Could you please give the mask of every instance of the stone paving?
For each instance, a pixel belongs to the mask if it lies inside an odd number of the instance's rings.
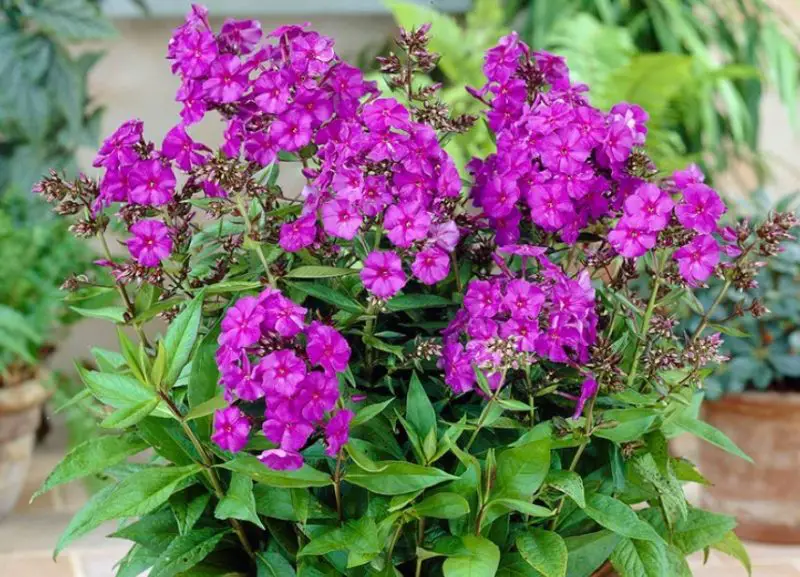
[[[86,490],[78,483],[57,488],[28,505],[29,498],[64,453],[50,441],[48,445],[40,449],[35,456],[24,493],[12,515],[0,523],[0,577],[114,577],[114,563],[127,552],[127,542],[103,537],[113,531],[113,524],[101,528],[75,543],[54,562],[51,557],[52,548],[74,512],[80,508],[86,499]],[[758,544],[747,544],[754,565],[753,577],[800,577],[800,547],[783,547]],[[695,577],[746,577],[746,571],[734,560],[720,554],[712,553],[707,564],[703,566],[701,557],[692,558],[691,564]]]

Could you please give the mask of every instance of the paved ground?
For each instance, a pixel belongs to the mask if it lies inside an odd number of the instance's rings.
[[[74,512],[80,508],[87,496],[80,483],[57,488],[29,505],[29,497],[40,485],[47,474],[58,461],[63,451],[51,437],[49,444],[37,451],[23,496],[11,516],[0,523],[0,575],[11,577],[114,577],[114,563],[127,552],[127,542],[103,538],[113,530],[113,524],[101,529],[77,542],[55,562],[51,559],[52,548]],[[753,577],[800,577],[800,547],[780,547],[749,543],[748,548],[754,563]],[[691,559],[695,577],[746,577],[746,572],[733,560],[713,552],[708,562],[704,567],[700,558]]]

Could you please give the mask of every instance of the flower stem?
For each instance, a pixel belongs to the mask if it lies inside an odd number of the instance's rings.
[[[255,243],[251,236],[252,231],[252,227],[244,201],[241,195],[236,195],[236,201],[237,207],[242,217],[245,227],[248,239]],[[257,243],[254,250],[262,264],[270,286],[276,287],[275,280],[271,274],[269,265],[267,262],[260,243]]]
[[[211,485],[218,500],[222,499],[226,496],[220,480],[214,468],[214,464],[212,459],[171,398],[164,392],[158,393],[180,424],[186,435],[198,453],[206,475]],[[237,519],[229,518],[230,523],[245,551],[252,560],[256,560],[256,555],[250,544],[243,527]]]
[[[657,271],[654,278],[650,298],[642,320],[642,324],[639,337],[637,339],[631,368],[628,375],[627,384],[627,388],[632,388],[637,374],[640,358],[642,354],[642,343],[646,340],[652,316],[657,300],[658,292],[661,282],[660,271]]]
[[[702,333],[707,326],[713,313],[722,301],[727,293],[732,283],[731,279],[727,279],[722,288],[706,312],[702,316],[700,323],[692,335],[691,342],[694,342]]]
[[[479,420],[475,430],[469,440],[465,448],[465,451],[469,451],[486,421],[491,407],[498,397],[504,383],[502,381],[484,408],[479,418]],[[505,378],[505,373],[503,376],[503,381]]]
[[[417,544],[418,549],[422,547],[424,540],[425,527],[426,521],[424,517],[421,517],[418,523]],[[415,573],[415,577],[421,577],[422,573],[421,573],[423,561],[418,555],[416,559]]]
[[[343,452],[341,450],[337,456],[336,466],[333,478],[334,482],[334,493],[335,497],[337,514],[340,526],[343,522],[343,513],[341,493],[341,468]]]

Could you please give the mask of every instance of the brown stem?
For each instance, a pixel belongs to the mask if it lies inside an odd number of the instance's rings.
[[[340,526],[343,522],[343,514],[341,494],[341,471],[342,457],[343,453],[340,451],[337,457],[336,466],[333,479],[334,481],[334,491],[338,518]]]

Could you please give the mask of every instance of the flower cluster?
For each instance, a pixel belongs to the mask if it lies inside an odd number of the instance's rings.
[[[352,414],[348,409],[335,409],[340,396],[337,375],[347,369],[351,350],[343,336],[333,328],[317,321],[305,324],[306,309],[296,304],[276,290],[269,288],[258,295],[240,298],[226,313],[222,321],[217,360],[221,373],[220,381],[230,402],[237,401],[254,402],[264,399],[265,407],[263,427],[264,436],[278,447],[262,452],[261,460],[273,469],[296,469],[304,462],[299,450],[304,447],[316,429],[324,429],[328,455],[335,456],[347,441],[349,425]],[[249,422],[239,408],[233,406],[216,413],[214,440],[221,448],[234,452],[242,449],[247,442],[250,430]]]
[[[440,364],[445,374],[445,381],[457,394],[476,389],[476,368],[484,372],[491,390],[502,386],[504,372],[532,364],[541,359],[554,363],[576,366],[587,363],[590,346],[595,342],[598,320],[594,304],[595,292],[588,274],[584,271],[574,280],[545,256],[543,249],[537,251],[531,246],[508,246],[501,250],[508,254],[534,255],[538,266],[533,276],[527,274],[527,259],[523,262],[521,279],[504,266],[506,274],[485,280],[473,280],[468,284],[463,307],[443,333],[445,346]]]

